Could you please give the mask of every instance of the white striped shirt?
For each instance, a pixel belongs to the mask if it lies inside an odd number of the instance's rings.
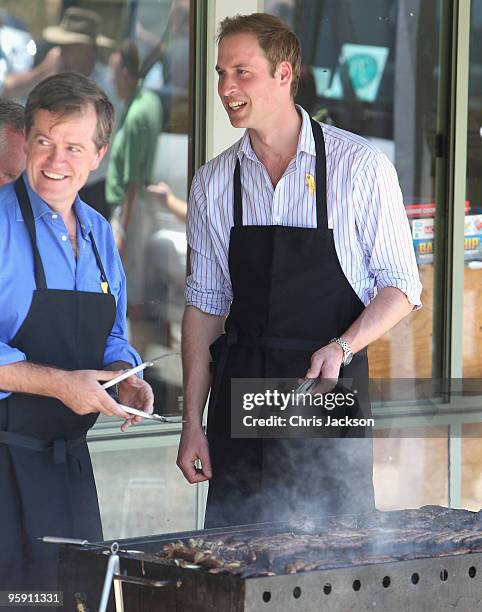
[[[191,249],[191,273],[187,278],[185,296],[186,302],[209,314],[224,315],[228,313],[233,296],[228,266],[228,253],[230,230],[233,225],[233,176],[236,160],[240,159],[244,225],[280,225],[292,227],[316,228],[316,197],[309,185],[307,174],[315,175],[315,146],[308,114],[298,107],[302,115],[302,125],[296,154],[274,189],[267,171],[252,149],[248,130],[240,140],[198,170],[192,182],[187,219],[187,239]],[[395,169],[387,157],[368,141],[359,136],[334,127],[322,124],[326,150],[328,223],[333,230],[336,250],[344,274],[363,303],[367,305],[376,294],[377,288],[398,287],[415,307],[420,307],[421,287],[410,230]]]

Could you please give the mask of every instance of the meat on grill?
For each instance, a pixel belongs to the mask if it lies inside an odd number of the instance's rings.
[[[482,510],[477,513],[434,506],[426,506],[419,509],[411,509],[388,512],[377,511],[356,516],[329,517],[316,523],[301,522],[303,528],[279,532],[272,528],[259,535],[248,535],[241,530],[234,534],[209,540],[201,537],[167,544],[158,554],[163,562],[193,569],[203,569],[211,573],[229,573],[243,578],[288,573],[293,573],[428,557],[464,554],[482,551]]]

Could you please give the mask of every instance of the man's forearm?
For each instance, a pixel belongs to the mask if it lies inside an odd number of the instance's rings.
[[[101,412],[108,416],[115,416],[125,419],[130,416],[105,392],[101,385],[103,381],[107,381],[119,374],[118,370],[111,372],[92,370],[86,370],[68,371],[23,361],[17,363],[0,366],[0,390],[51,397],[59,400],[76,413],[80,415],[96,412]]]
[[[201,425],[203,412],[211,383],[209,345],[223,332],[225,317],[206,314],[192,306],[187,306],[184,313],[182,329],[182,353],[184,397],[184,416],[185,426],[192,426],[196,427]]]
[[[413,306],[402,291],[393,287],[387,287],[380,290],[374,299],[365,309],[352,325],[341,335],[351,347],[354,353],[359,351],[380,337],[393,327],[413,310]]]
[[[9,98],[19,98],[27,95],[35,86],[52,73],[43,63],[42,63],[26,73],[11,73],[6,75],[2,95]]]
[[[178,198],[171,192],[166,195],[166,202],[168,207],[173,214],[182,221],[185,222],[187,215],[187,203],[179,198]]]
[[[0,366],[0,389],[3,391],[33,394],[52,397],[58,397],[58,393],[62,386],[62,382],[66,372],[62,370],[25,361],[22,361],[11,364]]]

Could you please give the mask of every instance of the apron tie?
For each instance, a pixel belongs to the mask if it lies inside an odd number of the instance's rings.
[[[63,438],[58,438],[53,440],[53,457],[55,465],[62,464],[66,462],[66,442]]]
[[[81,444],[86,441],[85,436],[70,440],[66,440],[62,438],[55,439],[51,442],[44,441],[36,438],[6,431],[0,431],[0,443],[4,444],[28,449],[37,452],[53,452],[53,464],[62,464],[66,462],[67,455],[69,450]]]

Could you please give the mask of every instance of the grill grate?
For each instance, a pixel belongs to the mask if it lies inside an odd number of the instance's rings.
[[[330,517],[293,528],[289,523],[253,525],[134,538],[120,542],[121,549],[139,550],[141,554],[121,553],[121,573],[143,578],[176,582],[179,578],[183,584],[177,589],[153,589],[131,584],[123,584],[125,607],[130,612],[168,611],[191,612],[233,612],[344,611],[380,610],[387,612],[405,610],[440,612],[448,610],[471,612],[482,608],[482,530],[480,514],[434,507],[394,512],[379,512],[353,517]],[[286,574],[285,557],[282,566],[272,563],[271,568],[277,571],[276,575],[244,577],[230,573],[213,574],[207,568],[191,569],[180,567],[172,560],[163,559],[158,555],[164,546],[180,541],[189,544],[190,540],[215,542],[221,540],[250,542],[279,537],[283,533],[294,531],[302,538],[324,536],[336,543],[336,532],[351,530],[359,536],[364,534],[377,556],[372,564],[366,564],[366,551],[362,546],[351,550],[342,567]],[[62,588],[68,601],[69,593],[85,593],[87,609],[95,610],[98,604],[108,556],[99,548],[64,547],[61,554]],[[396,540],[377,540],[376,536],[386,532],[398,526],[401,534],[410,532],[412,539],[404,537],[397,545]],[[392,556],[390,561],[381,562],[387,554]],[[109,610],[116,610],[112,599]],[[405,560],[410,555],[420,557]]]

